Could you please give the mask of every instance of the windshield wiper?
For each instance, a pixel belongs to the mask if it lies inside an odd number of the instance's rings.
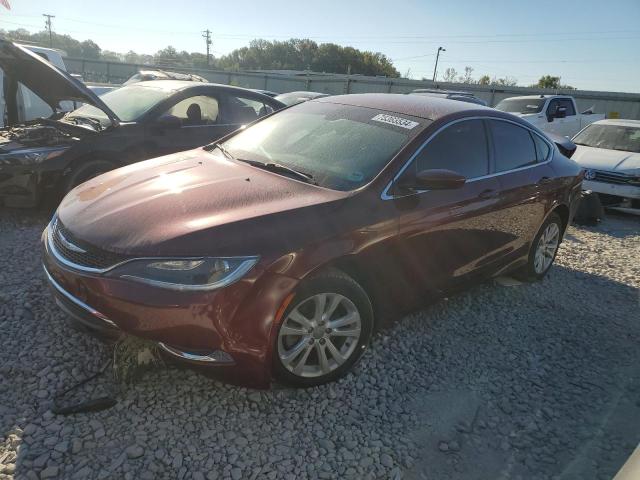
[[[229,159],[233,160],[235,159],[231,153],[220,143],[214,143],[213,146],[214,148],[218,148],[224,155],[226,157]]]
[[[312,175],[281,164],[271,162],[265,163],[258,161],[254,160],[242,159],[236,159],[243,162],[247,163],[258,168],[278,173],[286,173],[290,174],[307,183],[317,185],[317,183],[313,181],[313,177]]]

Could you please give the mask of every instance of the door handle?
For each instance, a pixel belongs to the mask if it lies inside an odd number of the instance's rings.
[[[480,198],[487,199],[496,198],[498,195],[498,191],[493,189],[486,189],[479,193],[478,197]]]
[[[552,182],[552,180],[550,177],[544,176],[538,180],[537,184],[540,185],[548,184]]]

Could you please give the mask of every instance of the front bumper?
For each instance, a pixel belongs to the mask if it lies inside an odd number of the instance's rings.
[[[171,357],[194,366],[227,382],[266,389],[271,383],[272,350],[275,335],[274,322],[275,316],[285,299],[297,284],[297,280],[278,274],[267,273],[256,266],[247,276],[226,288],[203,292],[180,292],[157,288],[131,281],[74,270],[60,263],[49,247],[46,232],[43,236],[43,266],[58,306],[84,331],[101,338],[114,339],[125,333],[155,341]]]
[[[583,190],[590,190],[597,193],[611,195],[625,198],[636,199],[640,199],[640,186],[615,184],[611,183],[600,182],[587,180],[583,180]]]

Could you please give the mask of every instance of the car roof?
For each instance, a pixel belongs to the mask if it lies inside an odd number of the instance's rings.
[[[605,120],[600,120],[593,123],[593,124],[612,125],[623,126],[636,127],[640,128],[640,120],[622,119],[603,119]]]
[[[148,81],[143,81],[130,84],[121,88],[139,86],[157,89],[170,92],[188,89],[200,89],[204,87],[213,87],[230,91],[249,93],[255,95],[263,97],[268,97],[267,95],[257,92],[254,90],[222,84],[197,82],[186,80],[152,80]]]
[[[356,106],[404,114],[427,119],[434,121],[440,118],[456,113],[466,111],[477,111],[496,112],[495,110],[481,105],[443,98],[435,96],[380,93],[370,93],[366,94],[356,94],[327,97],[312,100],[312,102],[322,102]]]
[[[474,96],[473,92],[460,91],[441,89],[430,89],[426,88],[424,89],[415,89],[409,94],[434,94],[451,95],[455,95]]]
[[[572,98],[571,95],[551,94],[546,94],[548,95],[541,94],[543,95],[536,95],[518,96],[508,97],[502,100],[522,100],[538,99],[561,98]]]

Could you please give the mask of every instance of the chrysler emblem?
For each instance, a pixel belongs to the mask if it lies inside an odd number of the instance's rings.
[[[60,230],[57,232],[59,239],[64,246],[68,249],[78,253],[86,253],[86,250],[83,249],[77,246],[66,239]]]
[[[596,177],[596,173],[595,171],[591,169],[587,169],[585,172],[584,177],[584,179],[589,180],[594,180]]]

